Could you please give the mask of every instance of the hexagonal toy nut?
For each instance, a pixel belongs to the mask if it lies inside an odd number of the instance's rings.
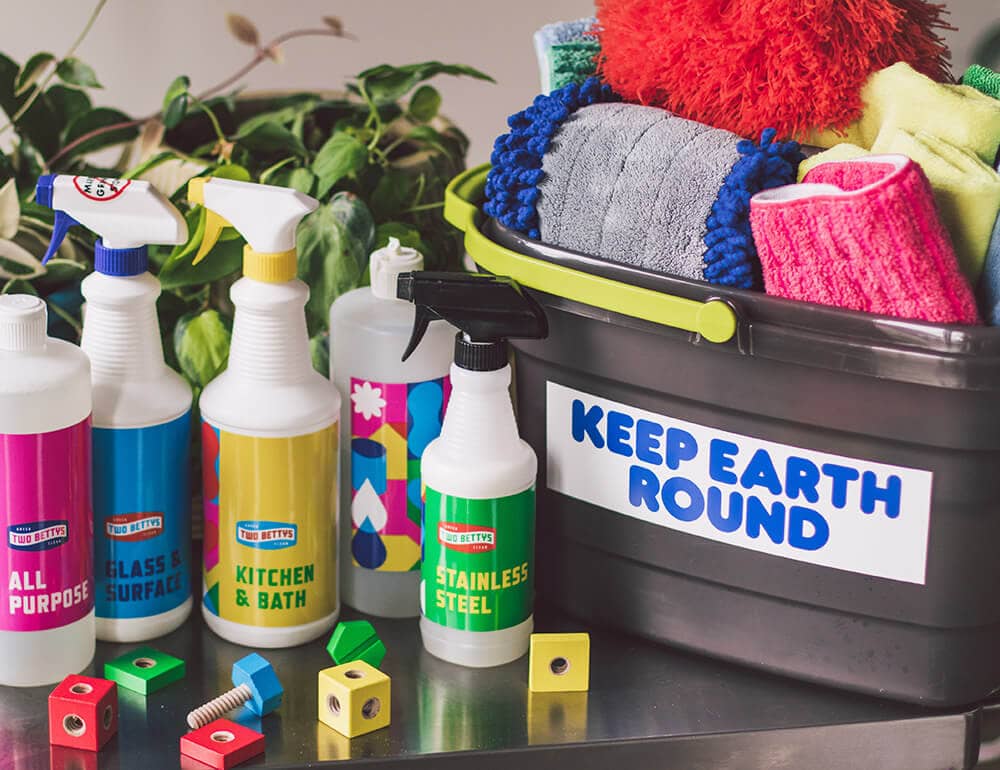
[[[91,751],[97,751],[114,736],[118,726],[118,700],[116,683],[107,680],[77,675],[69,675],[50,694],[48,700],[50,744]]]
[[[147,696],[185,677],[186,666],[185,661],[145,645],[130,651],[104,664],[104,676],[124,688],[142,695]]]
[[[370,622],[363,620],[339,622],[331,636],[326,648],[332,660],[338,665],[357,660],[362,660],[376,668],[381,664],[386,654],[386,648]]]
[[[589,633],[540,633],[531,635],[530,642],[529,675],[529,690],[536,692],[568,692],[587,691],[589,687],[590,647]]]
[[[224,770],[238,765],[265,752],[265,736],[260,733],[226,719],[218,719],[180,738],[180,752],[182,757],[195,760],[218,770]]]
[[[353,738],[377,730],[390,724],[391,705],[391,681],[388,676],[361,660],[321,670],[318,676],[318,717],[320,721],[348,738]]]
[[[265,716],[279,707],[282,701],[283,688],[271,664],[259,654],[253,653],[233,663],[232,674],[233,686],[247,685],[252,693],[252,699],[246,703],[246,707],[257,716]]]

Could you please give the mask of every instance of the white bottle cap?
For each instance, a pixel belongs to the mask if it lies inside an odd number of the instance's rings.
[[[24,294],[0,295],[0,350],[9,351],[24,351],[43,346],[46,342],[47,310],[45,302],[38,297]]]
[[[402,273],[422,270],[424,265],[424,257],[419,251],[408,247],[402,247],[398,239],[390,237],[387,246],[372,253],[370,260],[371,287],[374,296],[380,299],[397,299],[396,284],[398,276]]]

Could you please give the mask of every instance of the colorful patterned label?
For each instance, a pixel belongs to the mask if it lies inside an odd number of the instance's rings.
[[[338,479],[338,424],[308,435],[285,438],[261,438],[229,433],[203,422],[203,496],[205,509],[204,560],[205,588],[204,605],[210,612],[232,622],[261,627],[293,627],[321,620],[338,608],[336,530]]]
[[[94,429],[94,479],[96,615],[103,618],[122,619],[148,617],[172,610],[184,603],[191,595],[190,575],[191,501],[189,460],[191,416],[189,411],[174,420],[160,425],[134,429]]]
[[[424,450],[440,433],[444,414],[451,391],[450,378],[446,376],[434,380],[405,384],[381,383],[351,378],[351,424],[352,552],[355,565],[369,569],[394,572],[415,571],[420,569],[421,486],[420,463]]]
[[[89,418],[74,426],[53,432],[27,435],[0,434],[0,531],[4,532],[5,544],[0,553],[0,631],[39,631],[61,627],[85,617],[94,607],[93,569],[92,564],[93,518],[91,500],[91,427]]]
[[[495,499],[475,500],[444,495],[427,487],[424,526],[424,558],[422,568],[423,613],[431,621],[455,629],[471,631],[493,631],[513,627],[525,621],[532,613],[535,517],[535,492],[533,488],[515,495]]]

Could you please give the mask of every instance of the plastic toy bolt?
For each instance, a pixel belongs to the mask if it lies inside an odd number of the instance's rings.
[[[232,675],[234,688],[187,714],[187,723],[191,729],[198,729],[221,717],[225,714],[244,705],[256,716],[262,717],[270,713],[281,705],[283,689],[273,668],[268,661],[257,653],[253,653],[233,663]]]

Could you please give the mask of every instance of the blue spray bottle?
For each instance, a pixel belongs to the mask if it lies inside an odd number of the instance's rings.
[[[55,253],[71,226],[82,225],[100,236],[95,248],[95,271],[81,284],[86,303],[81,347],[90,356],[94,396],[93,431],[96,638],[116,642],[140,641],[165,635],[183,623],[191,611],[190,556],[190,441],[192,392],[186,381],[165,364],[156,309],[161,284],[148,271],[147,244],[177,244],[187,240],[187,226],[182,216],[157,189],[143,181],[48,175],[38,180],[36,201],[56,211],[53,236],[45,261]]]

